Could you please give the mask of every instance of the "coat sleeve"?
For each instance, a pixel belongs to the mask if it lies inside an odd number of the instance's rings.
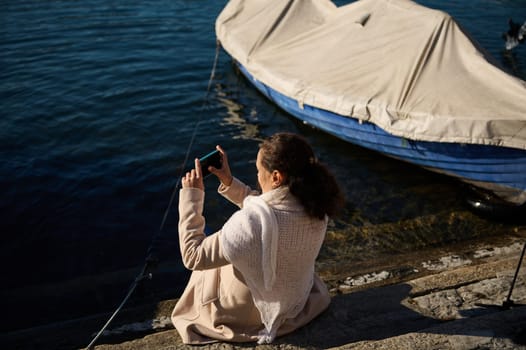
[[[179,211],[179,222],[178,226],[179,234],[179,242],[181,254],[184,266],[191,270],[204,270],[219,267],[230,263],[224,257],[218,233],[207,236],[204,234],[205,220],[202,214],[203,210],[204,194],[202,190],[194,188],[184,188],[180,190]]]
[[[220,194],[240,208],[244,207],[243,206],[243,202],[246,197],[250,195],[259,195],[259,193],[253,190],[238,179],[234,177],[230,186],[226,186],[222,184],[219,185],[218,192]]]

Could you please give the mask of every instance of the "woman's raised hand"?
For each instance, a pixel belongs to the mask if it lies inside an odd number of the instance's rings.
[[[229,165],[227,155],[225,151],[223,150],[221,146],[217,145],[216,148],[220,153],[221,155],[221,159],[222,165],[220,169],[218,169],[212,166],[209,167],[210,172],[216,176],[222,184],[226,186],[230,186],[232,182],[233,178]]]
[[[204,191],[204,186],[201,166],[200,162],[198,158],[196,158],[195,161],[195,168],[188,172],[186,174],[182,179],[182,187],[185,188],[196,188],[200,189]]]

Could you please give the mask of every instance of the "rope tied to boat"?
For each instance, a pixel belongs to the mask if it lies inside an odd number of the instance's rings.
[[[135,290],[139,283],[146,279],[149,280],[153,278],[153,269],[158,265],[158,259],[155,250],[157,241],[163,229],[172,206],[178,189],[180,185],[185,172],[186,167],[195,139],[203,114],[207,105],[209,95],[212,83],[214,79],[221,46],[219,40],[216,40],[216,46],[215,55],[202,106],[201,107],[188,145],[186,151],[184,159],[182,163],[180,173],[173,187],[169,202],[165,211],[158,231],[153,237],[150,245],[147,251],[145,262],[140,272],[134,280],[123,300],[108,320],[88,345],[86,349],[92,349],[96,342],[116,316],[120,312]]]

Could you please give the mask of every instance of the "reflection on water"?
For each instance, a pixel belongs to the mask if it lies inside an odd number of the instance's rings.
[[[244,107],[228,96],[221,84],[216,84],[216,98],[218,102],[226,108],[227,116],[224,117],[222,125],[233,125],[239,127],[239,134],[233,136],[234,139],[258,140],[259,130],[257,123],[253,123],[248,121],[242,117]],[[257,114],[256,110],[252,109],[249,114],[249,120],[253,120],[257,119]]]

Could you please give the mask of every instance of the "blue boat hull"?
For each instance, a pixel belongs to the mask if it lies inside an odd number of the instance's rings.
[[[282,94],[257,80],[242,66],[238,65],[239,69],[252,84],[269,99],[293,116],[311,125],[348,142],[373,150],[380,152],[386,155],[424,167],[430,170],[454,177],[489,191],[508,202],[517,205],[526,203],[526,151],[512,148],[482,145],[417,141],[405,139],[388,133],[374,124],[343,116],[306,105],[300,106],[297,101]]]

